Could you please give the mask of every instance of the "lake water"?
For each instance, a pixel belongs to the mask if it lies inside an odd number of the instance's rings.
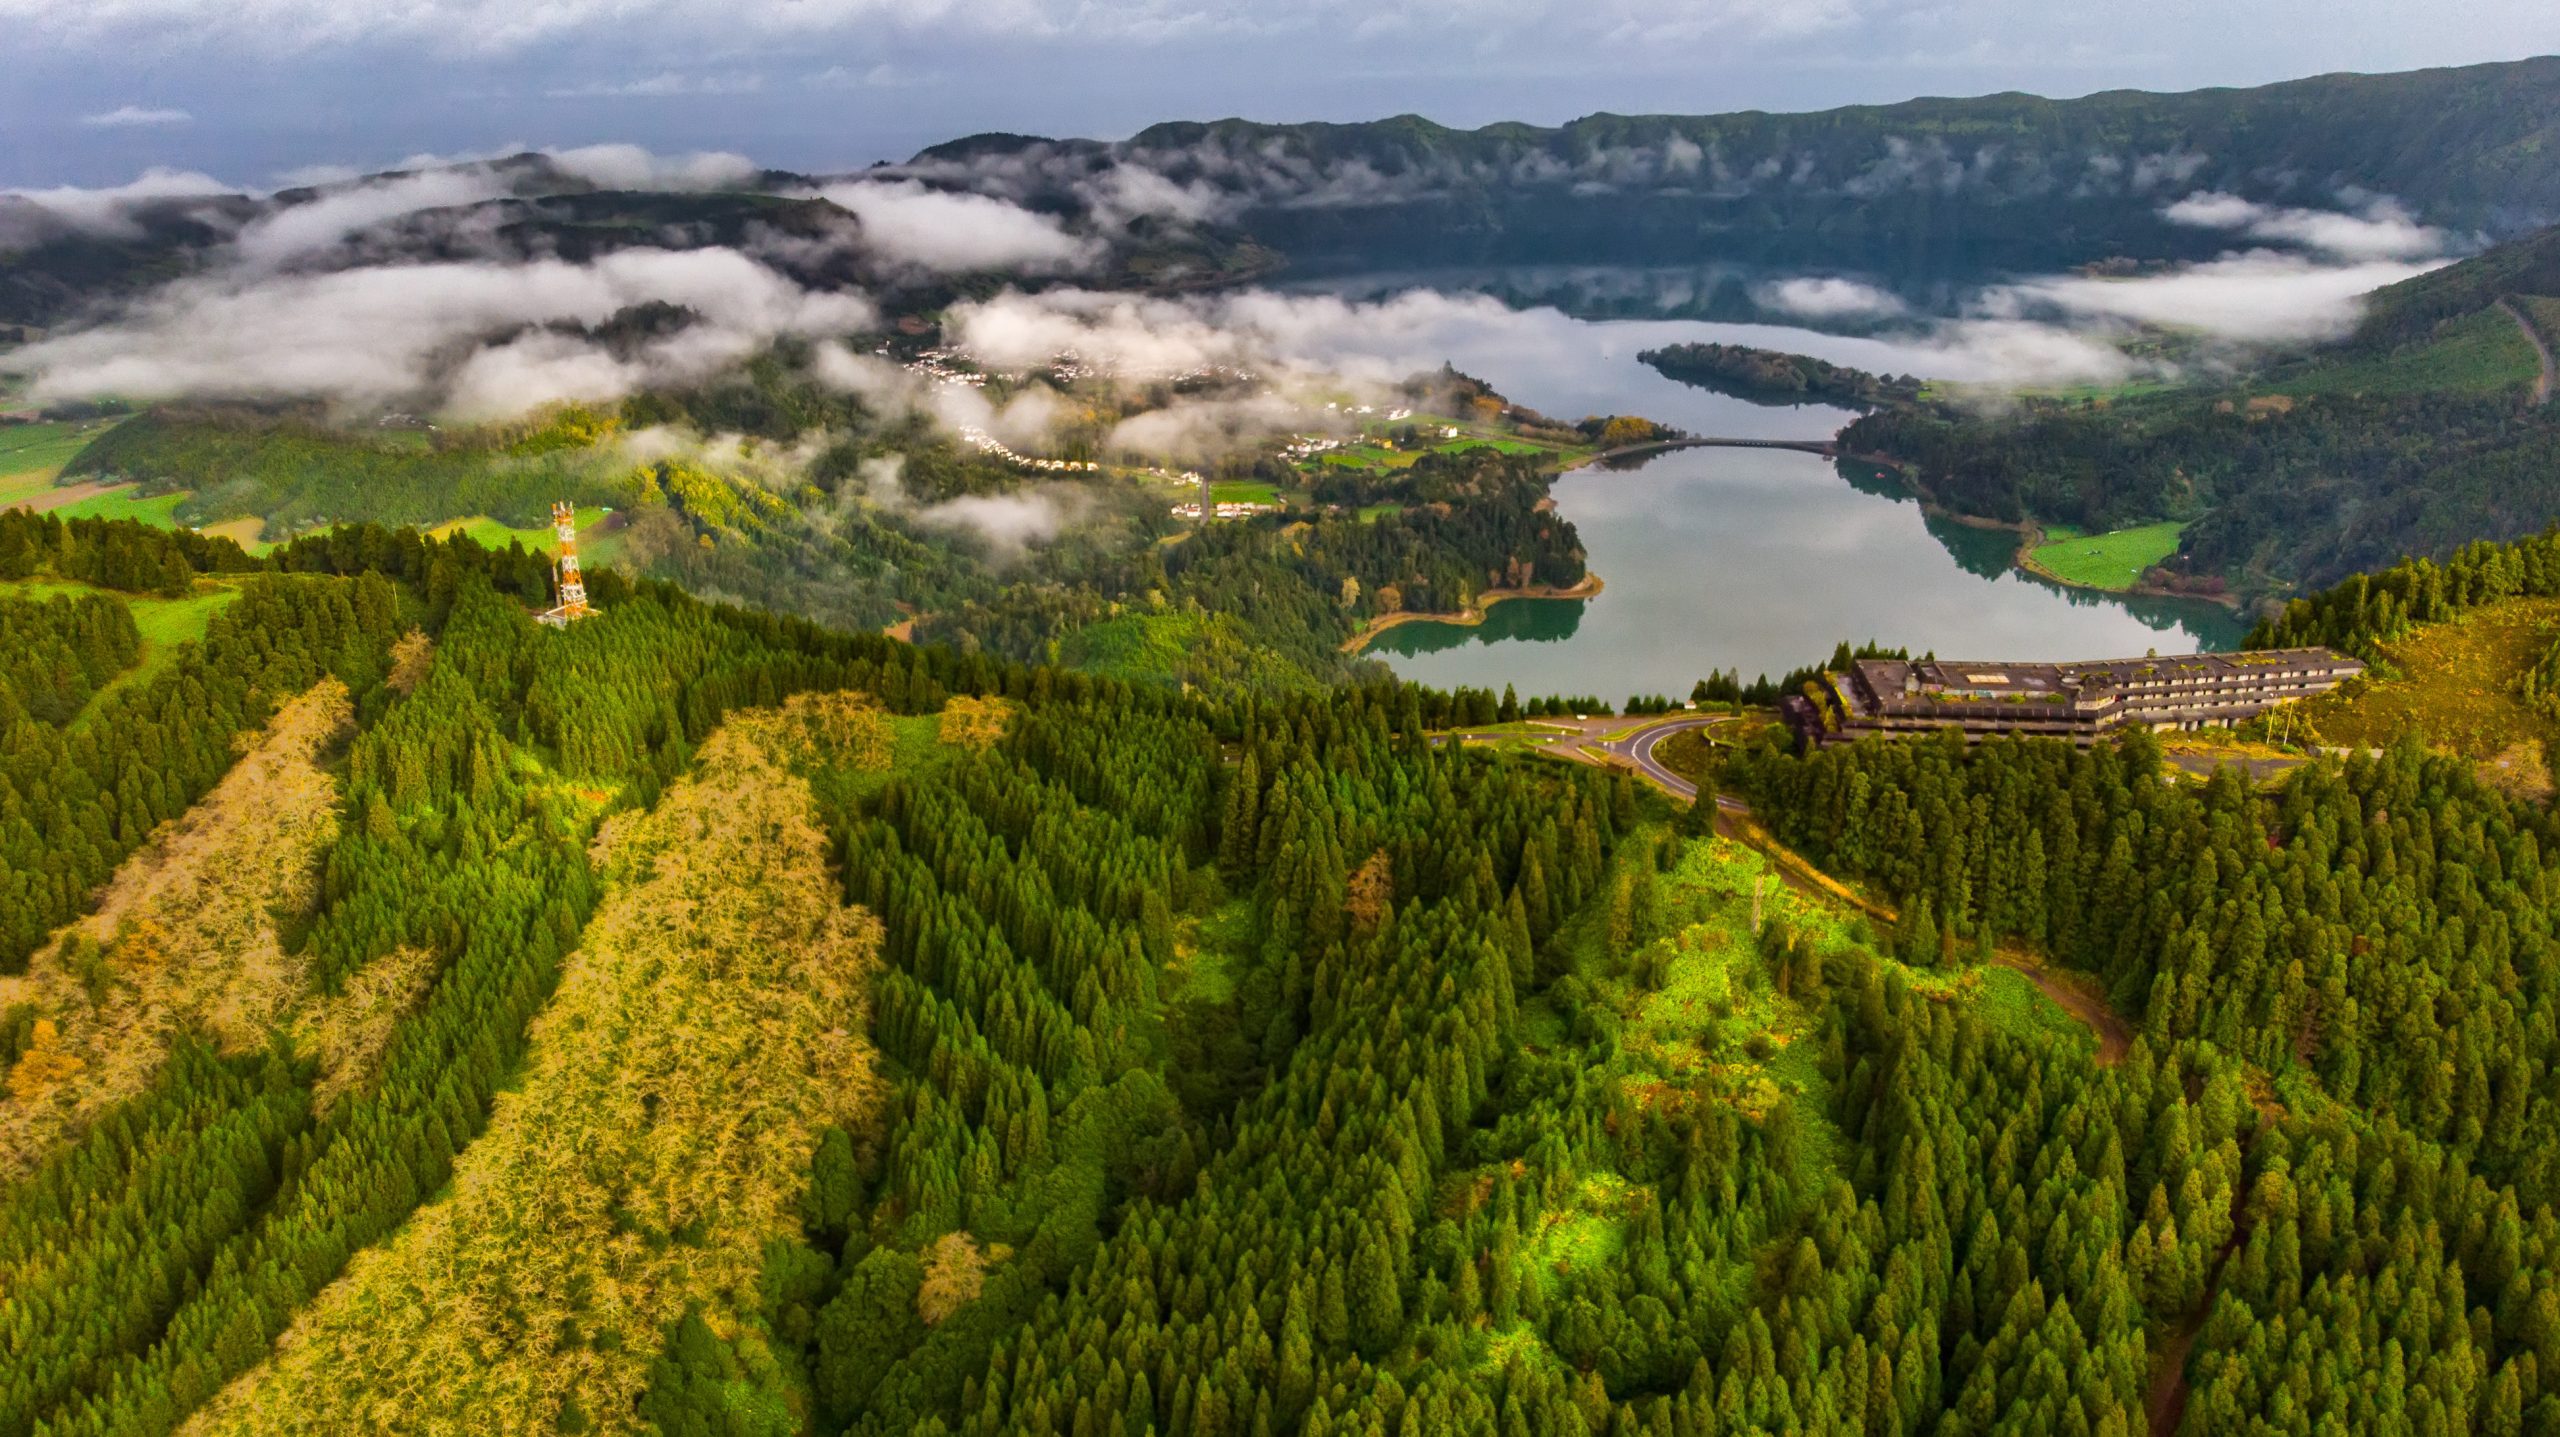
[[[1576,524],[1605,592],[1589,600],[1515,600],[1494,605],[1480,626],[1416,622],[1390,629],[1366,650],[1405,676],[1440,688],[1514,686],[1523,694],[1589,694],[1617,701],[1637,692],[1682,697],[1706,673],[1733,668],[1746,680],[1820,660],[1841,640],[1877,642],[1953,658],[2052,660],[2189,652],[2235,646],[2247,627],[2225,608],[2202,602],[2106,595],[2036,580],[2010,567],[2017,535],[1928,519],[1917,504],[1861,468],[1791,451],[1700,449],[1660,454],[1630,469],[1573,471],[1553,487],[1559,511]],[[1674,321],[1584,321],[1544,310],[1514,325],[1454,326],[1440,337],[1456,367],[1486,379],[1516,401],[1564,418],[1596,413],[1641,414],[1698,434],[1759,438],[1828,438],[1853,416],[1830,406],[1765,407],[1666,379],[1633,358],[1640,349],[1696,338],[1752,343],[1873,365],[1891,360],[1891,345],[1766,327]]]

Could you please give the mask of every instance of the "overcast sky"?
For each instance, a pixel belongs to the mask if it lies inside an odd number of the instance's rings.
[[[2244,85],[2334,70],[2382,71],[2560,52],[2560,4],[2552,0],[2152,0],[2140,5],[2071,0],[1238,0],[212,0],[0,0],[0,186],[116,182],[152,165],[179,165],[252,186],[319,164],[381,167],[411,155],[628,140],[663,150],[723,149],[799,170],[852,168],[983,129],[1119,137],[1160,119],[1352,120],[1414,111],[1457,126],[1512,119],[1551,124],[1583,114],[1792,109],[2015,89],[2065,97],[2102,89]]]

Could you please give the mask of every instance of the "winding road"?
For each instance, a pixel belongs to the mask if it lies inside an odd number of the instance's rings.
[[[2054,969],[2039,956],[2022,949],[2003,946],[1991,961],[2022,974],[2060,1008],[2083,1024],[2096,1040],[2098,1065],[2110,1068],[2123,1061],[2135,1033],[2085,977]],[[1659,788],[1681,800],[1694,802],[1697,786],[1666,767],[1655,753],[1660,744],[1675,734],[1739,721],[1734,715],[1683,718],[1593,734],[1577,744],[1583,752],[1626,763]],[[1818,897],[1849,904],[1888,925],[1897,920],[1895,911],[1825,877],[1799,857],[1779,847],[1765,835],[1746,829],[1750,809],[1738,799],[1718,794],[1719,831],[1752,843],[1771,859],[1784,882]]]

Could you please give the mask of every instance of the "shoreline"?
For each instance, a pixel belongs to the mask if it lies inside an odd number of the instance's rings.
[[[2144,583],[2112,588],[2067,579],[2034,561],[2032,551],[2051,540],[2040,521],[2033,520],[2005,521],[1946,508],[1906,479],[1906,484],[1926,515],[1973,529],[2014,532],[2020,538],[2010,558],[2013,571],[2069,589],[2092,593],[2203,602],[2217,605],[2237,615],[2247,615],[2253,602],[2233,592],[2199,593]],[[1901,473],[1899,463],[1884,456],[1860,455],[1855,457]]]
[[[2246,614],[2248,606],[2240,596],[2227,592],[2216,594],[2195,593],[2144,583],[2112,588],[2070,580],[2055,573],[2033,559],[2032,550],[2048,540],[2042,527],[2033,521],[2012,525],[1986,521],[1983,527],[2012,528],[2021,533],[2021,541],[2013,557],[2013,566],[2018,571],[2063,587],[2087,592],[2194,601],[2217,604],[2236,614]]]
[[[1339,646],[1338,653],[1358,654],[1384,632],[1403,623],[1428,621],[1463,626],[1481,625],[1490,607],[1507,600],[1570,600],[1591,598],[1603,592],[1606,584],[1598,574],[1588,573],[1580,583],[1560,589],[1550,586],[1487,590],[1478,594],[1473,608],[1456,612],[1399,611],[1374,617]]]

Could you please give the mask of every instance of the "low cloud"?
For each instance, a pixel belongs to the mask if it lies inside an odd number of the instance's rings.
[[[194,116],[184,109],[127,104],[111,110],[81,116],[81,125],[97,128],[152,128],[182,126],[193,122]]]
[[[1081,492],[1057,485],[1011,494],[962,496],[914,511],[910,518],[925,527],[972,533],[1001,559],[1019,557],[1030,546],[1053,539],[1079,517],[1089,501]]]
[[[1089,513],[1094,500],[1088,492],[1068,485],[1051,484],[1003,495],[968,495],[925,506],[916,506],[903,485],[904,455],[892,454],[865,459],[856,470],[856,483],[845,496],[846,502],[863,501],[925,528],[972,534],[998,561],[1009,562],[1022,556],[1031,546],[1051,540]]]
[[[257,275],[231,272],[176,282],[148,297],[115,322],[41,341],[12,355],[40,402],[113,396],[135,400],[317,398],[345,407],[416,405],[470,420],[504,417],[562,399],[609,400],[646,386],[699,381],[785,335],[824,335],[868,327],[877,315],[861,296],[809,292],[734,250],[626,250],[586,263],[380,265],[323,274]],[[610,345],[587,334],[628,309],[650,303],[678,306],[694,321],[643,343]]]
[[[2194,330],[2240,342],[2289,342],[2338,337],[2354,329],[2370,291],[2436,267],[2431,263],[2375,259],[2346,264],[2322,263],[2304,256],[2261,250],[2230,256],[2165,274],[2122,279],[2058,275],[2028,280],[1985,293],[1981,304],[1995,316],[2049,313],[2075,321],[2110,320]]]
[[[1907,305],[1893,293],[1861,282],[1835,277],[1797,277],[1765,284],[1754,290],[1754,299],[1763,307],[1811,319],[1874,318],[1896,316],[1907,312]]]
[[[308,255],[334,249],[355,235],[417,212],[481,203],[508,194],[507,186],[493,171],[480,167],[431,169],[327,190],[307,201],[276,210],[247,226],[235,242],[233,258],[252,269],[273,269]]]
[[[698,191],[737,187],[751,183],[762,171],[746,156],[722,150],[660,155],[633,144],[600,144],[582,147],[540,151],[564,172],[606,189]]]
[[[140,232],[132,216],[141,207],[172,200],[209,199],[235,194],[234,188],[199,172],[155,167],[123,185],[95,188],[72,186],[0,191],[0,195],[32,205],[61,226],[78,231],[114,237],[132,237]]]
[[[1199,462],[1249,449],[1271,438],[1308,429],[1321,412],[1279,394],[1266,392],[1239,398],[1183,400],[1130,417],[1113,427],[1105,443],[1111,451],[1135,453],[1158,461]]]
[[[2181,226],[2234,231],[2256,240],[2292,245],[2348,261],[2425,258],[2445,254],[2452,244],[2445,231],[2419,223],[2392,198],[2370,198],[2355,212],[2267,206],[2227,192],[2199,191],[2162,208],[2161,217]]]
[[[1100,259],[1100,244],[1069,234],[1057,220],[988,196],[933,190],[914,180],[877,181],[857,180],[826,185],[817,195],[854,215],[861,224],[865,247],[885,262],[947,274],[999,270],[1050,273],[1087,269]]]

